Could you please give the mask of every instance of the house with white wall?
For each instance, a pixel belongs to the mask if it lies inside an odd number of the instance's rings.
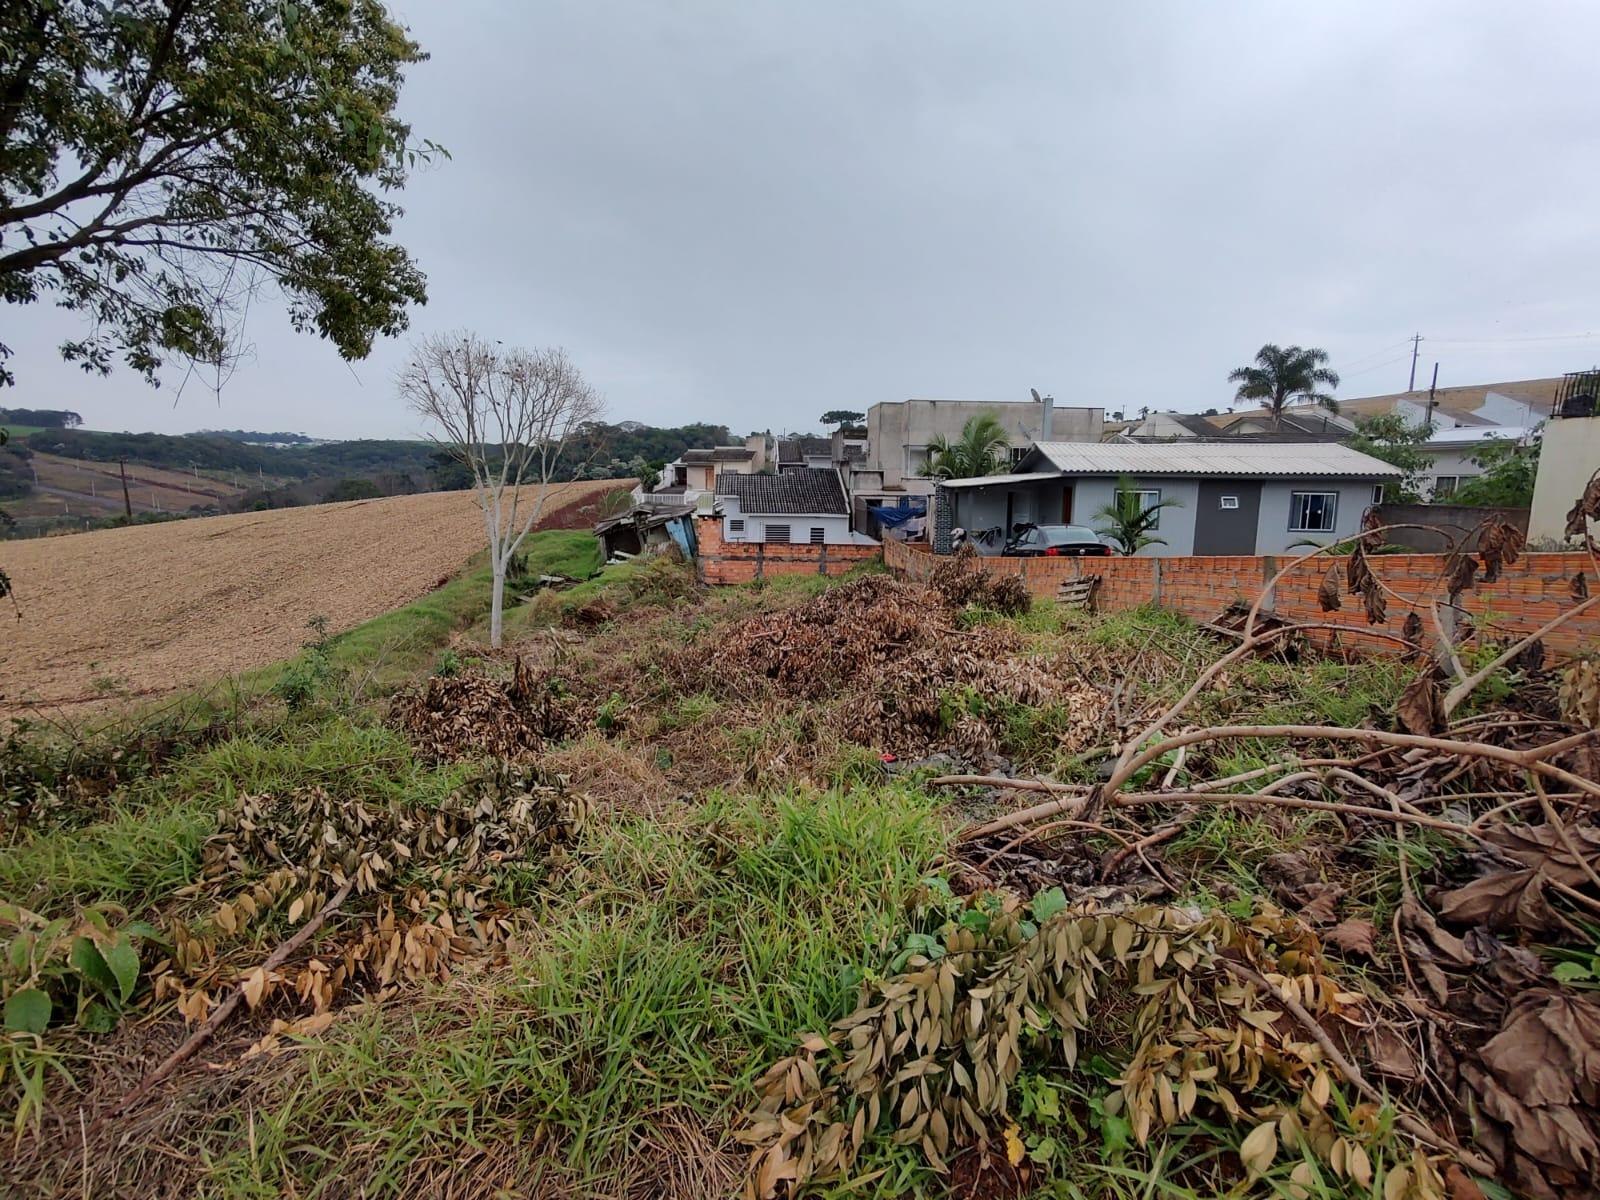
[[[774,474],[749,475],[729,473],[718,476],[715,488],[716,503],[721,514],[722,538],[727,543],[838,545],[877,545],[873,539],[851,532],[849,507],[838,469],[797,467]]]
[[[1095,514],[1112,503],[1121,480],[1130,479],[1147,508],[1167,499],[1177,503],[1161,510],[1154,534],[1165,542],[1140,551],[1145,556],[1279,554],[1298,546],[1335,542],[1359,532],[1362,513],[1381,498],[1380,487],[1401,477],[1399,469],[1338,443],[1293,444],[1227,441],[1148,444],[1036,443],[1009,474],[947,481],[940,485],[935,514],[935,550],[948,550],[948,530],[957,526],[973,534],[989,529],[1009,530],[1017,523],[1102,525]]]

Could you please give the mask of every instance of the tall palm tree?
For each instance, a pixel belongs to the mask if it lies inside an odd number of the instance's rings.
[[[1228,375],[1229,382],[1237,383],[1236,400],[1259,402],[1271,415],[1275,426],[1280,426],[1285,409],[1294,404],[1314,404],[1336,413],[1339,409],[1338,402],[1330,393],[1317,391],[1319,386],[1334,390],[1340,382],[1338,374],[1324,365],[1329,361],[1329,354],[1321,348],[1283,347],[1270,343],[1261,347],[1255,358],[1255,366],[1237,368]]]
[[[1182,507],[1182,502],[1174,498],[1162,499],[1147,507],[1141,500],[1137,484],[1129,476],[1118,479],[1112,502],[1104,506],[1093,515],[1106,524],[1095,532],[1117,543],[1118,548],[1125,556],[1132,556],[1145,546],[1169,544],[1164,539],[1152,535],[1162,509]]]
[[[994,414],[978,414],[965,421],[960,438],[953,442],[942,434],[929,443],[930,458],[925,473],[929,477],[941,479],[973,478],[997,473],[1006,465],[1009,437]]]

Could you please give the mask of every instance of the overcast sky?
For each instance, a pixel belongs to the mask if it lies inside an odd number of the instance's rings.
[[[1034,386],[1067,404],[1197,410],[1228,404],[1227,373],[1269,340],[1327,347],[1351,397],[1405,388],[1412,332],[1423,333],[1419,383],[1439,360],[1441,385],[1532,378],[1600,361],[1597,104],[1592,85],[1600,6],[1586,3],[1015,3],[588,0],[399,0],[395,8],[433,58],[412,71],[402,106],[417,135],[445,143],[454,159],[413,177],[399,234],[428,274],[430,303],[412,314],[413,333],[466,327],[510,343],[563,345],[607,397],[613,420],[726,422],[736,430],[812,428],[822,411],[914,396],[1019,400]],[[54,348],[76,320],[46,309],[3,311],[19,383],[0,403],[73,408],[93,427],[177,432],[210,427],[284,429],[337,437],[406,435],[418,429],[392,388],[407,342],[382,342],[367,361],[346,365],[326,343],[290,332],[279,308],[259,304],[248,327],[255,354],[217,396],[170,367],[158,392],[125,368],[104,380],[60,364]]]

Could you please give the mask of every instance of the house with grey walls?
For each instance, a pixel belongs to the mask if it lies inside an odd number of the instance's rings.
[[[935,506],[935,550],[948,550],[948,531],[958,526],[973,534],[992,529],[1008,530],[1017,523],[1103,525],[1094,514],[1112,503],[1120,480],[1128,478],[1147,507],[1167,499],[1178,503],[1161,510],[1154,534],[1166,543],[1141,550],[1144,556],[1279,554],[1297,545],[1330,543],[1356,534],[1365,509],[1381,499],[1380,486],[1401,476],[1399,469],[1339,443],[1178,442],[1158,444],[1046,442],[1034,444],[1007,474],[941,482]]]

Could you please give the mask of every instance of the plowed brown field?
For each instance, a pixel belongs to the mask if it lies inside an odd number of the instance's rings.
[[[0,542],[0,564],[14,580],[23,619],[0,607],[0,713],[82,705],[102,699],[95,680],[111,679],[135,695],[159,695],[286,658],[305,640],[307,619],[324,614],[337,633],[428,593],[441,578],[456,573],[485,543],[483,520],[470,492],[449,492],[213,517],[26,541]],[[593,523],[600,498],[620,485],[603,481],[565,484],[547,501],[545,527],[583,528]]]

